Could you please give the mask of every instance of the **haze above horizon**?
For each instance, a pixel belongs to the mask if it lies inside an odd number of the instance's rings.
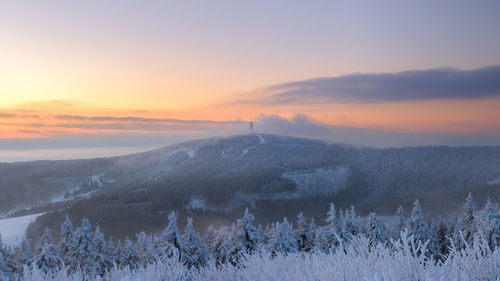
[[[270,2],[198,1],[99,1],[71,2],[60,0],[46,2],[32,1],[2,1],[0,7],[0,161],[73,158],[77,155],[100,156],[105,152],[134,152],[192,139],[249,132],[248,121],[256,121],[255,131],[378,147],[412,145],[500,145],[500,37],[498,33],[500,6],[498,1],[422,1],[406,2],[391,0],[376,2],[330,1],[274,1]]]

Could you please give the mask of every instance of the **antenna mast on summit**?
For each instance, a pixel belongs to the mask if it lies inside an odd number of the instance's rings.
[[[252,118],[251,116],[249,123],[250,132],[253,133],[254,123]]]

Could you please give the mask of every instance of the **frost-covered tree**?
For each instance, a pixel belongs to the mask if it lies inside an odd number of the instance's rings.
[[[26,238],[24,238],[21,243],[17,248],[16,262],[17,266],[17,272],[18,272],[22,273],[23,271],[24,266],[30,267],[33,259],[33,254],[30,241]]]
[[[33,266],[37,268],[42,272],[47,275],[51,275],[59,271],[62,266],[62,262],[57,253],[56,247],[53,243],[52,236],[49,229],[47,228],[40,239],[41,243],[38,253],[35,257],[33,261]]]
[[[261,230],[259,231],[261,234],[261,245],[267,245],[269,241],[273,234],[274,223],[268,224],[270,223],[266,223],[265,227],[262,227],[262,225],[259,226]]]
[[[209,259],[209,254],[208,250],[204,244],[203,239],[198,235],[193,226],[193,219],[189,217],[187,219],[187,224],[184,233],[185,242],[186,246],[186,251],[184,257],[184,262],[189,268],[194,267],[198,268],[202,266],[206,265]]]
[[[122,241],[119,239],[115,247],[111,238],[109,242],[108,240],[108,245],[110,245],[108,248],[108,254],[111,258],[113,262],[117,265],[119,265],[119,260],[124,250],[124,246]]]
[[[288,221],[285,216],[282,223],[276,222],[273,230],[273,234],[268,243],[268,249],[271,254],[282,253],[280,254],[298,253],[297,241],[295,240],[294,233],[292,225]]]
[[[66,217],[62,225],[61,226],[60,234],[59,251],[59,255],[63,260],[67,265],[68,263],[68,259],[67,261],[66,257],[68,253],[74,232],[74,228],[72,223],[68,215],[66,215]]]
[[[125,243],[125,247],[120,257],[120,267],[123,268],[127,268],[132,271],[134,271],[139,267],[139,263],[140,261],[133,244],[131,240],[127,237],[126,236]]]
[[[341,241],[339,241],[338,226],[336,211],[335,206],[332,202],[327,213],[327,217],[325,221],[327,223],[322,228],[318,229],[317,238],[318,239],[317,243],[317,247],[323,252],[328,253],[335,250],[339,245]]]
[[[477,223],[476,229],[477,228],[488,242],[491,249],[494,249],[500,245],[500,217],[495,207],[491,202],[489,198],[488,198],[486,203],[482,210],[481,210],[477,216],[476,225]]]
[[[102,275],[113,266],[113,257],[109,255],[109,249],[107,248],[111,246],[107,244],[104,238],[104,234],[100,231],[100,227],[97,225],[94,234],[94,241],[96,258],[96,262],[100,271],[97,274]]]
[[[205,231],[203,235],[204,240],[206,244],[208,250],[212,253],[215,251],[215,242],[217,238],[217,229],[215,229],[213,225],[210,225]]]
[[[297,218],[297,227],[295,231],[295,236],[297,243],[298,250],[302,252],[308,252],[312,250],[314,246],[315,236],[315,229],[312,229],[310,223],[308,223],[305,216],[300,211]]]
[[[40,239],[40,247],[44,245],[45,244],[52,244],[53,240],[52,235],[50,231],[50,229],[46,228]]]
[[[237,220],[236,225],[236,232],[235,232],[237,244],[237,251],[241,251],[246,254],[252,254],[258,249],[259,241],[261,240],[261,236],[258,231],[256,227],[252,224],[254,220],[254,216],[249,212],[247,207],[246,209],[243,218]]]
[[[413,208],[410,216],[407,222],[408,229],[409,235],[413,237],[416,241],[421,241],[423,244],[429,240],[428,249],[431,254],[436,255],[437,251],[436,243],[437,241],[431,229],[425,221],[422,212],[421,206],[417,198],[413,204]]]
[[[377,215],[373,212],[372,211],[369,215],[369,219],[366,226],[366,233],[370,240],[370,245],[372,246],[376,245],[379,243],[385,244],[386,240],[385,232],[382,225],[379,221]]]
[[[345,216],[342,209],[339,210],[339,215],[337,223],[337,231],[338,235],[342,242],[343,243],[344,243],[348,242],[351,238],[351,234],[347,229],[347,225]]]
[[[454,235],[451,229],[444,223],[440,223],[437,227],[436,234],[437,243],[438,247],[438,255],[437,257],[443,260],[448,254],[451,246],[450,238]]]
[[[476,204],[473,198],[471,193],[469,193],[464,203],[462,208],[462,212],[459,216],[457,221],[457,225],[455,230],[456,232],[456,241],[459,248],[464,248],[466,243],[468,244],[473,243],[474,236],[476,233],[476,220],[475,216]]]
[[[91,230],[91,224],[87,218],[83,218],[81,226],[77,228],[73,235],[64,261],[70,272],[74,272],[80,270],[89,276],[95,276],[104,271],[98,262],[98,256],[95,243],[94,236]]]
[[[401,237],[400,236],[401,231],[404,231],[407,227],[407,223],[406,218],[404,212],[404,210],[400,204],[396,212],[396,222],[394,230],[396,239],[397,238]]]
[[[233,231],[235,228],[233,224],[233,227],[224,226],[218,229],[219,230],[212,229],[212,233],[207,235],[207,246],[215,260],[215,265],[221,265],[227,262],[235,263],[237,259],[232,257],[236,254],[234,251],[236,244],[234,238]]]
[[[157,260],[157,255],[153,242],[152,237],[147,235],[144,231],[141,231],[137,236],[137,241],[135,247],[136,250],[142,264],[146,265],[155,263]]]
[[[360,233],[361,229],[358,215],[356,213],[355,207],[351,205],[350,210],[346,210],[345,213],[346,227],[347,231],[351,234],[351,237],[358,235]]]
[[[3,277],[7,280],[13,280],[14,276],[15,266],[12,257],[12,255],[7,247],[3,242],[1,236],[0,237],[0,278]]]
[[[157,247],[160,258],[164,259],[168,258],[177,257],[179,261],[183,261],[183,256],[187,249],[185,243],[181,238],[181,236],[177,226],[177,216],[175,212],[171,212],[168,217],[169,221],[168,225],[163,232],[159,237],[157,241],[158,245]]]

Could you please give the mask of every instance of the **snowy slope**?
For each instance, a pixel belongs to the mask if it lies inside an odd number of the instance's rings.
[[[24,216],[5,219],[0,219],[0,234],[4,243],[9,246],[15,246],[19,244],[26,235],[26,231],[29,225],[35,221],[37,217],[43,215],[43,213],[37,214]]]

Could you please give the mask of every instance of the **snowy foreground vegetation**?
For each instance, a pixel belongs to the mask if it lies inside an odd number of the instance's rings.
[[[497,207],[488,201],[484,208],[477,210],[470,194],[456,222],[432,226],[424,219],[419,202],[415,202],[409,218],[399,207],[397,224],[389,228],[381,224],[374,213],[370,214],[368,221],[363,226],[353,207],[345,211],[330,207],[325,224],[317,227],[313,220],[307,220],[300,212],[294,228],[286,218],[265,227],[253,225],[253,217],[248,211],[230,227],[223,227],[217,230],[210,227],[202,238],[194,229],[191,218],[182,234],[178,229],[176,213],[170,213],[169,224],[161,235],[155,237],[142,233],[138,234],[135,243],[128,239],[123,242],[106,241],[98,226],[94,230],[87,219],[83,219],[81,226],[74,229],[68,217],[61,227],[59,242],[55,242],[48,230],[42,235],[39,245],[32,251],[29,240],[25,240],[15,249],[9,249],[0,242],[0,280],[24,280],[28,281],[55,280],[250,280],[500,280],[500,220]]]

